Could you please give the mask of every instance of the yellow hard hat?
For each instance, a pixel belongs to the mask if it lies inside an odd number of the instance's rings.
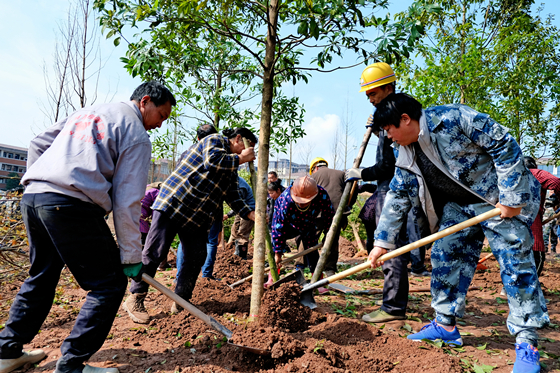
[[[320,162],[324,162],[328,167],[328,163],[324,158],[318,157],[317,157],[313,159],[310,165],[309,172],[310,176],[312,173],[312,171],[316,164]]]
[[[390,66],[387,63],[380,62],[369,65],[365,68],[362,73],[360,81],[361,88],[359,92],[364,92],[376,87],[377,87],[396,81],[396,77],[394,72]]]

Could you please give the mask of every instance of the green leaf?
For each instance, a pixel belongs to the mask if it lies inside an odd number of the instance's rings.
[[[297,30],[297,31],[300,35],[304,35],[307,36],[308,34],[308,32],[309,26],[307,21],[301,21]]]
[[[188,348],[192,346],[192,343],[190,341],[186,341],[184,344],[184,346]]]
[[[495,367],[488,365],[483,364],[481,365],[474,364],[473,369],[475,373],[489,373],[493,371]]]
[[[412,332],[412,327],[408,324],[406,322],[402,328],[408,331],[408,332]]]
[[[475,347],[479,350],[485,350],[487,346],[487,343],[483,344],[485,345],[481,345],[477,347]]]

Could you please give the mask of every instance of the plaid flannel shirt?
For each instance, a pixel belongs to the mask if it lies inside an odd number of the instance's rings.
[[[204,138],[192,147],[178,166],[163,184],[152,209],[164,212],[172,219],[183,225],[190,225],[198,228],[208,227],[225,200],[241,217],[245,218],[252,210],[240,196],[238,184],[238,176],[239,158],[237,154],[231,154],[228,139],[220,134],[214,134]]]

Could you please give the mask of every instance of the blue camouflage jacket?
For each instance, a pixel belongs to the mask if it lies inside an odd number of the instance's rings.
[[[508,133],[508,129],[495,122],[486,114],[480,113],[465,105],[453,104],[429,108],[423,111],[420,121],[419,145],[428,158],[446,175],[491,205],[499,202],[503,205],[513,207],[523,207],[518,218],[530,227],[538,211],[539,205],[539,185],[537,181],[524,165],[522,151],[513,137]],[[375,234],[375,246],[393,250],[401,226],[406,220],[408,212],[412,209],[420,226],[428,225],[432,234],[438,230],[438,217],[435,212],[430,194],[425,184],[419,168],[416,163],[413,144],[406,146],[399,146],[395,143],[396,169]]]

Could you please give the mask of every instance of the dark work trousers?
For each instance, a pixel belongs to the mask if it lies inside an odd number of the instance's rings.
[[[324,271],[332,271],[337,272],[337,264],[339,256],[339,242],[340,232],[345,229],[348,224],[348,220],[347,215],[343,215],[340,223],[338,232],[335,234],[329,255],[326,259],[324,269]],[[324,231],[326,236],[331,226],[322,227],[324,226],[318,226],[317,228],[321,231]],[[320,231],[319,235],[320,237]]]
[[[406,314],[406,308],[408,300],[408,296],[409,286],[407,265],[410,259],[410,253],[406,253],[395,258],[388,260],[381,266],[384,274],[383,301],[382,310],[390,314],[397,316],[402,316]],[[376,212],[376,224],[378,224],[382,209],[385,200],[386,192],[382,191],[377,191]],[[396,243],[397,248],[404,246],[407,242],[407,224],[403,224]]]
[[[30,342],[38,332],[49,312],[53,303],[56,288],[62,269],[66,265],[82,288],[88,292],[85,302],[81,308],[70,335],[63,342],[61,348],[62,356],[58,363],[59,371],[68,372],[78,368],[102,346],[109,332],[126,290],[127,279],[123,272],[119,250],[104,219],[105,211],[96,205],[55,193],[24,194],[21,204],[22,215],[27,229],[30,252],[30,263],[29,276],[24,282],[11,307],[8,320],[0,335],[0,359],[11,359],[21,356],[23,345]]]
[[[300,258],[296,262],[296,268],[303,270],[306,266],[310,268],[311,273],[313,273],[317,265],[319,258],[319,254],[317,250],[316,250]],[[317,245],[318,243],[319,236],[312,240],[308,247],[306,247],[304,238],[308,235],[315,235],[315,232],[309,232],[301,235],[296,236],[297,233],[292,234],[288,239],[292,238],[296,238],[296,243],[298,251],[299,252],[306,250]]]
[[[150,230],[146,239],[146,243],[143,250],[142,261],[145,267],[145,273],[152,277],[156,274],[158,265],[167,257],[171,244],[178,233],[184,256],[184,260],[177,270],[177,284],[174,292],[187,301],[191,298],[199,274],[207,256],[207,249],[206,245],[208,237],[208,227],[204,227],[200,228],[196,227],[182,226],[171,219],[163,212],[154,209]],[[144,293],[148,291],[149,285],[144,282],[137,282],[133,280],[130,289],[131,293]]]
[[[425,265],[425,258],[426,252],[430,245],[426,245],[410,251],[411,272],[420,274],[428,270]],[[421,233],[418,224],[416,224],[414,215],[411,210],[408,215],[407,220],[407,232],[408,238],[407,243],[411,243],[415,242],[419,240],[424,236],[429,235],[429,232]]]
[[[533,251],[534,258],[537,271],[537,275],[539,278],[543,270],[546,257],[546,252],[542,251]]]

